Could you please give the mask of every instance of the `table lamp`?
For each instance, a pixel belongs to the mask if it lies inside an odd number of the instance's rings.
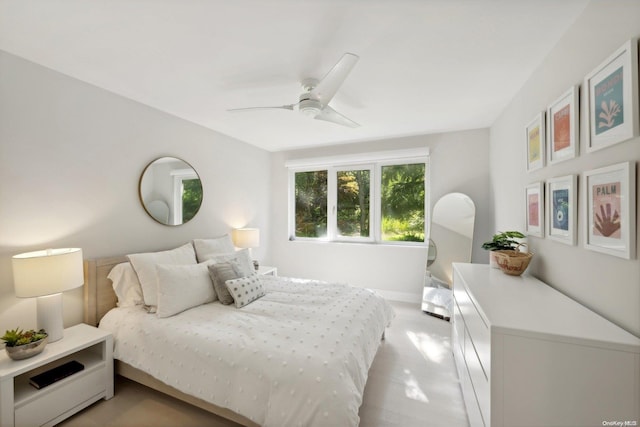
[[[81,248],[63,248],[61,249],[50,249],[20,254],[13,256],[12,261],[15,293],[17,297],[24,298],[37,297],[37,329],[44,329],[48,333],[48,342],[54,342],[63,338],[63,323],[62,292],[82,286],[84,282],[83,257]]]
[[[234,229],[232,232],[232,239],[236,247],[241,248],[249,248],[249,254],[251,257],[251,248],[259,247],[259,229],[255,228],[242,228],[238,229]],[[257,270],[258,267],[258,262],[254,260],[254,265]]]

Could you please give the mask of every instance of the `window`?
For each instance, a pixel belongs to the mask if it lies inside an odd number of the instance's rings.
[[[425,163],[413,163],[415,164],[389,165],[381,166],[381,235],[383,241],[406,241],[425,242]]]
[[[398,243],[411,244],[406,242],[424,243],[426,232],[427,183],[428,158],[422,149],[421,156],[412,155],[395,158],[378,154],[357,163],[352,165],[351,158],[334,158],[289,163],[291,204],[290,221],[290,239],[295,239],[339,241]]]
[[[173,178],[173,216],[175,224],[181,224],[188,221],[195,216],[201,206],[202,198],[202,184],[197,174],[191,169],[180,169],[169,172]]]
[[[201,205],[203,192],[202,189],[202,185],[200,179],[183,179],[182,182],[183,189],[182,196],[182,217],[184,223],[192,219],[198,211]]]
[[[371,238],[371,233],[370,228],[372,211],[371,206],[371,186],[370,184],[372,172],[370,168],[350,168],[335,171],[336,182],[335,187],[336,191],[335,212],[336,235],[342,239],[359,238]]]
[[[295,236],[312,238],[321,237],[326,237],[327,233],[327,170],[322,171],[307,171],[295,173],[295,183],[294,187],[295,195]]]

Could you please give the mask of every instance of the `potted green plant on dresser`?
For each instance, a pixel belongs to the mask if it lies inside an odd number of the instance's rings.
[[[499,268],[498,267],[494,251],[502,251],[507,250],[516,251],[523,243],[515,239],[521,239],[526,237],[524,234],[518,231],[506,231],[504,232],[499,232],[493,235],[492,240],[482,244],[482,248],[490,251],[490,265],[495,268]]]

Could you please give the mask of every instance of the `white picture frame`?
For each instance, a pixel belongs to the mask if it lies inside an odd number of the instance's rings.
[[[582,197],[584,208],[584,246],[588,249],[626,259],[633,259],[636,255],[636,193],[635,162],[625,162],[583,172],[582,183]]]
[[[525,187],[525,233],[529,236],[544,237],[544,183],[542,181],[530,184]]]
[[[552,240],[569,245],[577,245],[577,175],[567,175],[548,179],[546,183],[546,237]]]
[[[527,171],[531,172],[535,170],[540,169],[545,166],[545,147],[546,143],[545,120],[545,113],[543,110],[535,116],[525,127],[526,155],[526,161]]]
[[[586,151],[591,152],[605,148],[618,143],[639,136],[640,126],[638,92],[638,39],[634,38],[628,41],[585,77],[583,86],[585,94],[587,113]]]
[[[547,164],[550,165],[577,157],[579,150],[579,85],[574,85],[547,107],[547,145],[546,149],[547,155]]]

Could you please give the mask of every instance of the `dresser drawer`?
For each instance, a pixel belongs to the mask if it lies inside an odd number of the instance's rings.
[[[39,426],[49,422],[65,412],[100,394],[106,394],[105,384],[106,370],[104,365],[89,372],[81,372],[73,375],[61,381],[60,385],[54,384],[40,390],[36,397],[15,408],[15,427],[30,426]]]
[[[480,360],[469,335],[465,336],[465,350],[464,359],[468,369],[469,374],[473,387],[476,399],[481,412],[483,421],[485,425],[490,425],[489,421],[490,401],[490,395],[489,382],[481,366]]]
[[[464,344],[465,326],[463,318],[459,307],[454,297],[453,310],[453,327],[452,331],[454,338],[452,341],[454,347],[457,346],[461,354],[465,353],[464,352]]]
[[[468,293],[463,281],[455,283],[454,290],[455,299],[467,329],[481,365],[483,371],[486,378],[490,377],[490,332],[488,327],[475,306]],[[465,352],[468,350],[465,346]]]

